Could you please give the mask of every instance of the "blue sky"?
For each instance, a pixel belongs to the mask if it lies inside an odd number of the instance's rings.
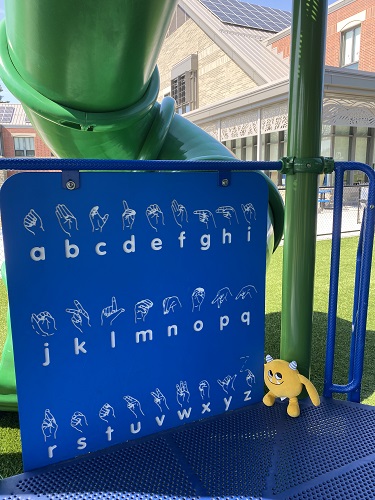
[[[292,11],[292,0],[241,0],[250,3],[265,6],[276,8],[283,10]],[[3,91],[2,94],[4,101],[14,102],[18,102],[12,94],[5,88],[4,84],[2,84]],[[0,20],[4,18],[4,0],[0,0]],[[328,0],[328,4],[334,3],[335,0]]]

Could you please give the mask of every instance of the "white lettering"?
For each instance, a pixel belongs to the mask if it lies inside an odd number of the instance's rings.
[[[248,226],[247,239],[248,242],[250,242],[250,228],[251,230],[250,226]]]
[[[82,437],[77,440],[77,448],[78,450],[82,450],[86,448],[87,447],[86,438],[84,437]]]
[[[107,436],[107,440],[110,441],[112,440],[112,434],[114,431],[115,430],[110,427],[112,426],[108,426],[106,432]]]
[[[250,401],[251,399],[251,390],[246,391],[244,392],[245,396],[244,401]]]
[[[204,325],[203,322],[204,321],[198,320],[194,323],[193,327],[196,332],[198,332],[202,330]]]
[[[153,250],[157,251],[162,249],[162,240],[158,238],[156,238],[151,241],[151,246],[152,250]]]
[[[230,396],[229,399],[224,398],[225,407],[225,411],[228,411],[230,404],[231,404],[232,396]]]
[[[82,346],[84,346],[86,342],[84,341],[79,344],[78,342],[78,338],[74,338],[74,350],[76,355],[77,355],[81,352],[85,354],[86,353],[87,353],[86,349]]]
[[[35,261],[45,260],[45,248],[43,247],[35,247],[31,249],[30,254],[31,259]]]
[[[48,456],[49,458],[53,458],[53,451],[56,447],[57,449],[57,445],[52,445],[54,446],[49,446],[48,449]]]
[[[66,258],[76,258],[79,254],[79,248],[78,246],[74,244],[70,244],[68,239],[66,239],[65,242],[65,252]]]
[[[167,330],[168,334],[168,337],[171,337],[172,335],[172,331],[175,336],[177,336],[178,332],[178,330],[177,325],[171,325],[167,327],[169,328]]]
[[[179,236],[178,239],[180,243],[180,248],[183,248],[184,247],[184,243],[183,243],[186,238],[185,235],[185,231],[181,231]]]
[[[44,348],[45,360],[42,364],[42,366],[48,366],[50,363],[49,349],[48,348],[49,344],[48,343],[44,343]]]
[[[231,244],[232,238],[231,232],[230,234],[228,231],[227,233],[225,228],[223,228],[222,235],[222,243],[225,244],[226,242],[226,238],[228,239],[228,243]]]
[[[95,247],[95,252],[99,255],[105,255],[107,253],[106,250],[101,250],[101,247],[107,246],[105,242],[99,242]]]
[[[130,240],[126,240],[123,244],[123,249],[125,253],[130,253],[135,252],[135,236],[133,235],[132,234]]]
[[[165,418],[165,417],[164,413],[161,418],[157,417],[159,416],[155,417],[156,423],[157,421],[158,426],[162,426]]]
[[[132,434],[136,434],[136,433],[140,432],[141,428],[141,424],[138,420],[137,424],[137,428],[135,429],[133,422],[130,426],[130,430]]]
[[[210,247],[210,234],[203,234],[200,239],[201,249],[202,250],[208,250]]]
[[[203,409],[201,413],[202,414],[204,414],[206,412],[211,412],[211,409],[209,408],[210,404],[210,402],[206,403],[208,404],[202,403],[202,407]]]
[[[153,340],[153,334],[152,330],[148,329],[149,330],[145,330],[136,332],[136,343],[139,343],[140,341],[140,337],[142,337],[142,341],[145,342],[147,339],[147,334],[150,341]]]
[[[111,331],[111,347],[114,348],[115,348],[115,331]]]
[[[221,316],[220,319],[220,330],[221,332],[224,328],[225,327],[229,324],[229,317],[225,315],[226,316]]]
[[[188,410],[184,409],[183,409],[181,413],[181,411],[177,411],[178,416],[180,420],[183,420],[185,418],[189,418],[192,409],[191,406]]]
[[[245,311],[247,312],[243,312],[241,316],[241,320],[242,322],[248,324],[246,325],[250,325],[250,311]]]

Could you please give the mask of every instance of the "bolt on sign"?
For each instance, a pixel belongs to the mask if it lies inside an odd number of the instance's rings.
[[[7,180],[1,192],[1,203],[24,465],[29,470],[235,409],[261,400],[263,392],[264,318],[268,190],[265,180],[256,172],[232,172],[230,184],[224,188],[218,181],[218,172],[80,172],[80,188],[71,190],[62,187],[61,173],[21,173]]]

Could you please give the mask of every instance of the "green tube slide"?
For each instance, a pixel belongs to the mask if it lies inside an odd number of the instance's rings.
[[[5,0],[6,17],[0,28],[0,76],[7,87],[21,102],[32,124],[56,156],[63,158],[78,158],[138,160],[195,160],[238,161],[223,145],[189,121],[175,113],[174,100],[166,97],[161,104],[156,101],[159,91],[159,76],[156,62],[178,0],[63,0]],[[267,258],[278,245],[282,237],[284,214],[283,203],[275,185],[265,176],[269,186],[269,222],[267,242]],[[9,323],[8,337],[0,367],[0,410],[16,409],[15,383],[10,391],[7,378],[14,380],[14,370],[7,352],[11,352],[11,336]]]

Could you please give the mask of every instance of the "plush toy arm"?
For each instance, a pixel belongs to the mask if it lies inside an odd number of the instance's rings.
[[[315,387],[310,381],[310,380],[300,374],[298,374],[301,383],[305,385],[306,389],[311,400],[315,407],[320,405],[320,398],[318,393]]]

